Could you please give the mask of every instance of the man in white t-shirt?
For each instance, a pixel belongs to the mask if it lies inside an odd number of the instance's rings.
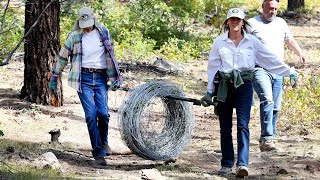
[[[79,8],[78,17],[72,31],[68,36],[58,55],[58,59],[53,69],[49,85],[49,89],[53,95],[57,93],[58,83],[58,79],[62,74],[63,70],[70,61],[71,66],[68,76],[68,84],[76,90],[77,90],[84,112],[92,148],[92,155],[94,158],[97,165],[107,166],[105,157],[112,154],[108,140],[108,132],[110,116],[108,106],[108,89],[116,90],[121,86],[122,80],[117,60],[114,53],[114,49],[111,36],[109,31],[106,26],[101,26],[97,21],[92,9],[88,7]],[[107,85],[109,81],[111,85]]]
[[[268,151],[277,150],[273,140],[276,134],[276,125],[281,104],[283,89],[283,77],[272,73],[260,67],[256,67],[254,74],[255,78],[253,82],[253,87],[260,99],[260,112],[261,134],[259,143],[261,151]],[[262,7],[262,14],[256,16],[248,20],[252,27],[251,33],[257,37],[271,49],[280,59],[284,59],[284,44],[287,44],[292,51],[299,56],[301,62],[305,63],[305,56],[300,47],[292,35],[285,20],[279,17],[276,17],[279,0],[263,0]],[[294,83],[292,87],[296,87]]]

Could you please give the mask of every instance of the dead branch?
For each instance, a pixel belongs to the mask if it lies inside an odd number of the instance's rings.
[[[128,63],[120,62],[119,65],[120,71],[124,72],[131,71],[139,71],[144,70],[150,72],[152,72],[163,75],[168,74],[176,74],[175,72],[165,69],[164,69],[160,67],[149,64],[139,63]]]
[[[5,60],[5,61],[0,64],[0,66],[8,65],[9,61],[14,53],[19,47],[26,37],[30,34],[33,29],[38,23],[40,19],[44,13],[48,8],[55,0],[51,0],[43,10],[38,17],[31,27],[29,29],[27,33],[25,33],[25,34],[20,40],[16,46],[10,53]],[[7,0],[9,1],[11,0]]]
[[[10,0],[8,0],[7,5],[6,3],[6,7],[3,14],[1,22],[2,23],[0,31],[0,35],[1,33],[2,32],[3,32],[5,22],[5,18],[8,8],[9,8]]]

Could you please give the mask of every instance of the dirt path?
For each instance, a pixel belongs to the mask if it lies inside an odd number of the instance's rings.
[[[12,61],[8,66],[0,67],[0,75],[1,79],[0,90],[0,129],[4,130],[5,136],[0,138],[0,161],[5,160],[25,164],[32,164],[32,160],[39,155],[27,152],[22,148],[14,153],[10,159],[6,159],[5,148],[9,144],[24,144],[28,146],[34,146],[38,152],[51,151],[56,155],[62,167],[63,173],[71,173],[81,179],[141,179],[141,172],[145,169],[153,169],[161,174],[156,179],[164,178],[171,179],[224,179],[216,174],[220,166],[221,157],[219,141],[219,126],[217,118],[213,113],[213,109],[195,106],[193,108],[196,121],[191,144],[177,157],[176,162],[167,164],[162,161],[152,161],[141,158],[131,153],[129,149],[123,144],[119,130],[116,111],[122,102],[122,98],[127,93],[122,91],[110,92],[110,98],[109,102],[111,111],[110,144],[112,149],[115,153],[107,159],[108,167],[101,167],[94,165],[90,152],[90,143],[86,125],[84,121],[84,115],[77,95],[74,90],[66,85],[66,75],[63,76],[65,105],[58,108],[42,106],[31,104],[18,98],[23,81],[23,63],[18,61]],[[255,105],[250,125],[251,135],[250,148],[249,175],[248,179],[320,179],[320,146],[319,135],[301,135],[295,131],[282,129],[278,138],[278,145],[284,152],[272,153],[260,153],[258,145],[260,127],[257,112],[258,107]],[[159,79],[179,83],[183,86],[192,87],[187,93],[191,97],[200,98],[205,88],[206,75],[205,71],[206,61],[187,64],[185,75],[181,76],[168,76],[160,77],[156,74],[149,72],[129,72],[124,74],[126,84],[132,87],[151,79]],[[310,52],[319,52],[320,38],[320,29],[318,25],[308,27],[292,27],[294,34],[303,30],[304,34],[298,34],[297,39]],[[55,127],[61,130],[60,145],[49,144],[50,138],[49,131]],[[319,54],[311,54],[311,64],[317,64]],[[234,179],[235,169],[227,179]],[[310,67],[306,66],[301,68],[308,71]],[[234,126],[233,135],[236,138],[236,130]],[[234,146],[237,143],[234,137]],[[28,158],[22,158],[21,154],[23,155]],[[204,82],[199,85],[199,81]]]

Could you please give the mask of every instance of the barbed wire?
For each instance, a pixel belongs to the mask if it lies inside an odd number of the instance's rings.
[[[179,155],[186,146],[190,143],[192,136],[191,134],[194,126],[194,116],[191,103],[184,101],[176,100],[168,98],[167,96],[174,96],[185,97],[186,95],[180,87],[170,82],[153,81],[138,86],[128,93],[119,108],[119,124],[121,128],[121,134],[123,139],[129,148],[136,154],[144,158],[152,160],[169,160]]]

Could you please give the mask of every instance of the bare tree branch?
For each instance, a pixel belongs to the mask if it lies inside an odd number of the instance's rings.
[[[16,46],[10,53],[5,60],[5,61],[0,64],[0,66],[8,65],[9,61],[14,53],[19,47],[25,38],[30,34],[32,30],[38,23],[40,19],[44,13],[48,8],[55,0],[51,0],[43,10],[40,14],[37,19],[29,29],[27,33],[25,33],[25,34],[20,40]]]
[[[6,13],[9,7],[10,1],[11,0],[8,0],[7,5],[6,3],[6,7],[3,14],[1,22],[2,23],[0,31],[0,33],[3,32],[4,27],[5,23],[5,19]]]

